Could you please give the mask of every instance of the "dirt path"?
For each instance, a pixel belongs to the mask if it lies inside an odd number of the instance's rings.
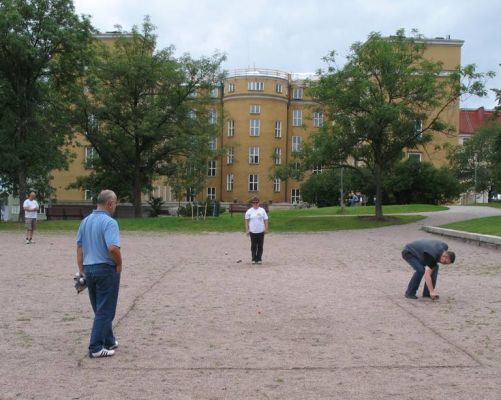
[[[115,358],[92,360],[85,356],[92,317],[87,295],[76,295],[71,280],[75,270],[74,235],[39,235],[35,245],[26,245],[18,234],[0,233],[0,399],[344,399],[410,399],[499,400],[501,391],[501,252],[453,240],[446,240],[459,257],[455,265],[442,267],[438,287],[440,302],[406,300],[402,295],[412,271],[400,258],[400,250],[407,241],[430,236],[418,228],[484,214],[498,214],[500,210],[461,207],[433,215],[415,224],[369,230],[314,234],[270,234],[265,241],[264,265],[256,267],[249,264],[249,240],[242,234],[171,235],[165,234],[123,234],[124,271],[115,328],[121,344]]]

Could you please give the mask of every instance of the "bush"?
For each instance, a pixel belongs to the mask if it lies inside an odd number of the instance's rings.
[[[164,202],[161,197],[152,197],[148,202],[151,208],[150,213],[150,217],[156,217],[160,214],[162,206]]]

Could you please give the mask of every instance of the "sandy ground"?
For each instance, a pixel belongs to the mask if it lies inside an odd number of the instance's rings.
[[[73,234],[37,234],[35,245],[25,245],[22,235],[0,232],[0,399],[9,399],[335,399],[483,399],[501,399],[501,251],[446,238],[459,257],[454,265],[441,267],[438,286],[440,302],[406,300],[402,295],[412,272],[399,255],[406,241],[432,236],[419,230],[422,225],[433,225],[489,213],[496,214],[501,210],[455,206],[450,211],[432,214],[426,220],[410,225],[368,230],[313,234],[272,234],[266,236],[263,266],[250,265],[249,240],[242,234],[173,235],[169,234],[122,234],[124,267],[115,330],[121,344],[114,358],[88,359],[87,348],[92,316],[87,294],[76,295],[72,282],[76,270]],[[273,230],[273,213],[269,222]]]

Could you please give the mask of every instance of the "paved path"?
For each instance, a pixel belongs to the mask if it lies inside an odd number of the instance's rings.
[[[440,302],[406,300],[402,295],[412,271],[400,258],[401,247],[410,240],[432,236],[420,230],[422,225],[434,225],[477,216],[501,214],[500,210],[477,207],[454,207],[448,212],[430,213],[428,219],[413,224],[369,230],[311,234],[270,234],[265,241],[265,265],[258,267],[249,265],[249,240],[242,234],[171,235],[157,234],[123,234],[124,271],[116,327],[121,345],[115,358],[92,360],[85,356],[92,315],[86,295],[76,295],[70,281],[75,270],[74,235],[40,235],[35,245],[24,245],[20,235],[0,232],[0,399],[344,399],[410,399],[499,400],[501,391],[501,270],[500,251],[453,240],[447,240],[459,259],[454,265],[441,268],[439,283]]]

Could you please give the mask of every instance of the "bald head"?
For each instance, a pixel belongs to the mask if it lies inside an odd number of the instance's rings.
[[[102,190],[99,194],[97,198],[97,205],[100,206],[105,206],[109,204],[110,203],[115,202],[116,204],[117,197],[115,193],[111,190]]]

